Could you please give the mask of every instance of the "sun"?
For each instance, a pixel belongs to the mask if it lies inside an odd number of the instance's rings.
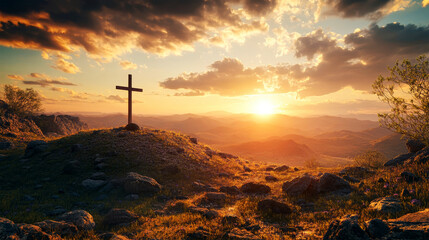
[[[261,100],[257,102],[254,107],[254,113],[261,115],[268,115],[276,113],[275,112],[275,108],[271,101],[265,100]]]

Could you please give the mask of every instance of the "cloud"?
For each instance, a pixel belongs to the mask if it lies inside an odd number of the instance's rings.
[[[379,75],[387,73],[387,66],[392,66],[397,61],[405,58],[414,59],[419,55],[429,53],[429,26],[418,27],[412,24],[404,25],[397,23],[391,23],[381,27],[375,24],[371,25],[368,29],[359,30],[347,35],[342,39],[338,39],[335,34],[324,32],[320,29],[299,37],[295,42],[295,56],[304,57],[312,63],[290,65],[282,64],[275,66],[268,65],[251,68],[246,68],[239,60],[228,58],[213,63],[208,71],[200,73],[184,73],[176,77],[171,77],[159,83],[161,87],[174,90],[190,90],[190,93],[178,93],[177,96],[191,96],[195,93],[216,94],[226,96],[235,96],[265,93],[284,93],[296,91],[299,97],[320,96],[335,92],[346,87],[351,87],[356,90],[370,91],[372,84]]]
[[[345,47],[340,46],[339,41],[330,37],[329,35],[320,30],[315,31],[297,39],[295,44],[296,48],[296,56],[301,57],[305,57],[310,60],[314,59],[316,55],[320,57],[321,61],[315,66],[303,68],[302,73],[308,80],[303,84],[305,88],[299,92],[300,97],[313,96],[318,96],[337,91],[347,86],[351,86],[355,89],[368,91],[378,75],[386,73],[387,66],[391,66],[398,60],[409,58],[413,59],[419,55],[424,54],[429,52],[429,26],[422,27],[418,27],[412,24],[406,25],[402,25],[398,23],[390,23],[383,27],[373,24],[367,29],[362,30],[349,34],[344,37],[344,41]]]
[[[123,103],[127,102],[127,100],[123,98],[118,95],[109,95],[111,96],[107,96],[106,99],[109,100],[115,101],[118,102]]]
[[[55,85],[76,86],[76,84],[70,82],[65,78],[62,77],[58,78],[52,78],[49,76],[45,74],[39,73],[31,73],[26,77],[28,78],[25,78],[19,75],[8,75],[9,79],[19,80],[23,83],[27,85],[36,85],[44,87],[49,87],[53,85]]]
[[[75,64],[74,64],[64,59],[60,58],[59,58],[55,61],[55,65],[53,66],[52,67],[59,70],[64,72],[67,73],[76,74],[74,73],[80,72],[79,66],[78,68]]]
[[[129,61],[123,60],[125,61],[121,61],[120,64],[122,68],[122,69],[127,70],[137,69],[137,65],[136,64]]]
[[[281,91],[290,91],[292,88],[288,81],[288,77],[293,71],[287,66],[266,66],[254,68],[245,68],[241,62],[237,59],[229,58],[224,58],[223,60],[217,61],[210,65],[210,70],[202,73],[184,73],[177,77],[169,78],[164,81],[160,82],[160,86],[167,89],[177,90],[182,89],[191,90],[191,92],[185,93],[179,93],[175,96],[200,96],[204,93],[211,94],[216,94],[224,96],[233,96],[248,95],[262,93],[271,93]]]
[[[164,55],[192,49],[194,43],[199,41],[209,43],[209,39],[218,36],[223,41],[234,41],[254,32],[267,31],[267,25],[262,17],[270,13],[277,5],[275,0],[228,0],[224,1],[210,0],[161,0],[137,1],[133,0],[113,1],[92,1],[80,0],[70,1],[38,0],[29,1],[21,0],[7,1],[0,1],[0,45],[45,50],[54,50],[66,52],[75,51],[81,48],[100,61],[104,60],[108,61],[118,55],[129,51],[134,48],[142,49],[147,52]]]
[[[191,92],[179,93],[175,93],[174,96],[203,96],[205,95],[204,92],[196,91],[189,91]]]
[[[425,7],[429,5],[429,0],[423,0],[422,2],[422,6]]]
[[[364,17],[375,20],[394,12],[402,10],[412,5],[410,0],[363,0],[359,1],[345,0],[322,0],[321,3],[320,10],[322,15],[337,15],[346,18],[351,18]]]
[[[24,78],[20,75],[7,75],[8,78],[14,80],[24,80]]]

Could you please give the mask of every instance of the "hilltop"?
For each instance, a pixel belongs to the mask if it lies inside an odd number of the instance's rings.
[[[390,166],[377,169],[367,169],[360,167],[314,169],[254,162],[212,148],[199,142],[196,138],[170,131],[144,128],[134,132],[126,131],[122,128],[85,131],[68,136],[30,142],[25,149],[3,150],[0,162],[0,215],[0,223],[7,231],[0,232],[1,237],[8,236],[42,239],[255,239],[320,239],[324,236],[328,239],[334,239],[342,230],[349,234],[359,234],[366,237],[357,239],[375,239],[373,229],[380,226],[388,239],[416,239],[403,236],[426,236],[428,232],[420,222],[411,229],[394,218],[429,207],[428,163],[429,149],[419,146],[397,160],[389,162]],[[358,214],[361,218],[353,217],[343,217],[348,214]],[[347,230],[348,225],[358,232]],[[346,235],[349,240],[354,235]],[[407,222],[413,217],[407,216]]]

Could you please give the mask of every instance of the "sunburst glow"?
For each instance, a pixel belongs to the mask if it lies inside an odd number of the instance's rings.
[[[275,112],[275,107],[271,101],[265,100],[261,100],[257,102],[254,107],[254,113],[261,115],[267,115],[274,114]]]

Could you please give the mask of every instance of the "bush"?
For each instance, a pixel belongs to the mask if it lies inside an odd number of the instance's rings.
[[[41,98],[40,94],[36,91],[30,88],[23,90],[18,87],[10,85],[4,85],[4,101],[7,103],[10,110],[18,115],[26,117],[34,115],[41,111]]]
[[[375,169],[383,167],[384,163],[385,163],[389,160],[383,154],[377,151],[368,151],[366,152],[358,155],[354,157],[354,161],[357,166],[365,167],[366,168]]]

